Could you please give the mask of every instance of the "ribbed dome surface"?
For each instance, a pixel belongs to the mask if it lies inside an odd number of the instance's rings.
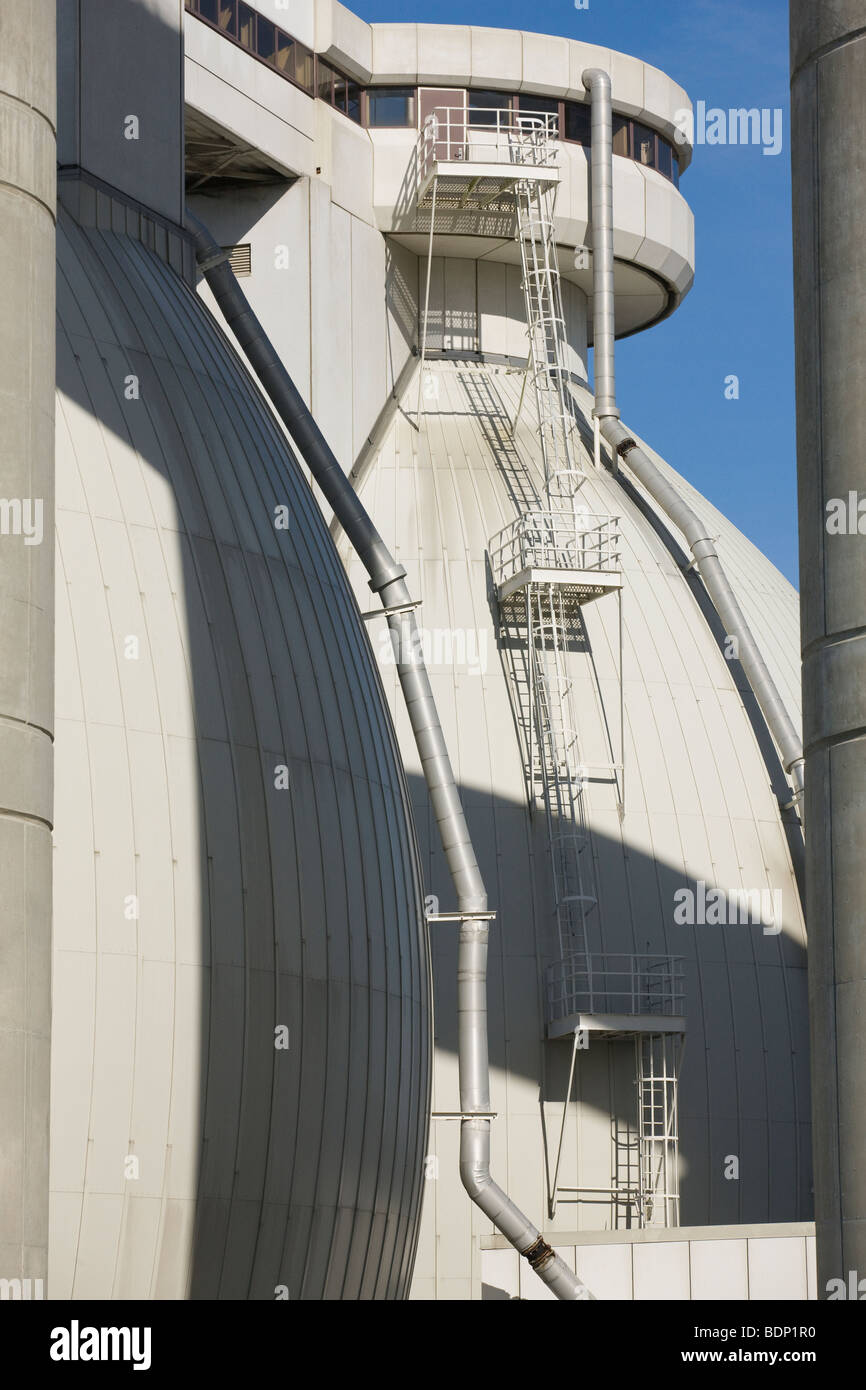
[[[198,299],[162,260],[133,237],[83,229],[64,216],[58,238],[56,834],[50,1280],[51,1298],[396,1298],[406,1293],[415,1249],[429,1097],[428,959],[410,806],[381,686],[348,584],[306,482],[250,381]],[[288,530],[275,526],[280,507],[287,508]]]
[[[625,818],[620,822],[610,778],[594,775],[586,794],[599,905],[591,946],[594,951],[679,954],[685,958],[687,1032],[680,1088],[681,1225],[807,1219],[810,1185],[805,937],[796,880],[770,773],[732,668],[698,605],[695,588],[653,524],[657,513],[635,483],[627,491],[605,471],[592,471],[579,497],[591,511],[619,515],[624,586]],[[544,815],[528,815],[526,783],[504,667],[486,554],[490,537],[540,500],[543,484],[528,389],[514,441],[511,434],[522,377],[502,367],[443,361],[431,366],[438,387],[424,390],[425,415],[420,433],[399,413],[362,487],[363,500],[406,568],[429,640],[433,684],[498,924],[492,933],[490,995],[494,1171],[524,1211],[546,1213],[544,1115],[548,1161],[558,1137],[571,1043],[543,1041],[542,986],[551,943],[551,881]],[[579,1059],[576,1099],[567,1120],[561,1185],[609,1190],[622,1155],[614,1151],[635,1117],[634,1060],[628,1042],[595,1042]],[[795,720],[797,712],[797,594],[755,547],[669,469],[668,474],[704,517]],[[617,600],[609,595],[586,606],[584,636],[567,663],[575,688],[581,758],[589,765],[612,761],[608,730],[618,754],[619,701]],[[429,1187],[414,1291],[420,1296],[467,1297],[472,1214],[456,1179],[454,1126],[433,1122],[441,1181]],[[783,930],[766,936],[759,925],[677,925],[674,892],[701,882],[728,890],[781,890]],[[434,936],[437,1035],[433,1110],[455,1109],[454,941],[444,930]],[[411,744],[398,721],[416,807],[426,877],[447,906],[452,901]],[[561,1205],[548,1230],[614,1225],[609,1199]],[[386,686],[396,706],[396,681],[385,643],[378,648]],[[591,439],[591,397],[574,393]],[[739,1158],[739,1179],[724,1176],[729,1155]],[[401,404],[414,415],[416,385]],[[451,653],[436,632],[451,634]]]

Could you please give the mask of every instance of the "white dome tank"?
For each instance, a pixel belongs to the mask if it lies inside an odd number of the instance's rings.
[[[56,814],[49,1297],[58,1298],[376,1299],[405,1297],[414,1259],[429,1104],[429,963],[411,811],[390,719],[355,602],[312,495],[249,377],[194,293],[178,273],[181,237],[115,203],[103,232],[62,217],[58,237]]]
[[[591,513],[619,516],[623,580],[623,697],[625,717],[625,815],[620,817],[615,779],[602,768],[619,757],[620,682],[617,598],[608,595],[586,605],[567,640],[566,664],[574,688],[581,756],[589,768],[586,801],[597,909],[588,920],[592,952],[683,957],[686,1031],[679,1083],[679,1224],[693,1226],[802,1221],[809,1217],[811,1180],[805,935],[797,880],[799,828],[779,811],[787,784],[742,672],[724,657],[721,627],[687,568],[687,547],[637,482],[592,467],[592,395],[573,385],[587,478],[578,497]],[[526,391],[515,433],[523,374],[504,365],[429,359],[420,431],[414,427],[418,384],[411,384],[358,490],[404,567],[419,609],[432,683],[496,923],[491,932],[489,1006],[493,1123],[492,1170],[521,1209],[545,1214],[546,1233],[623,1229],[640,1223],[634,1198],[636,1151],[634,1038],[594,1040],[580,1053],[566,1118],[555,1216],[547,1210],[566,1093],[572,1038],[546,1039],[545,971],[556,955],[549,844],[542,808],[530,813],[522,748],[490,567],[489,541],[520,515],[543,504],[544,479],[530,390]],[[655,454],[658,465],[708,524],[744,611],[794,720],[798,722],[798,595],[765,557]],[[455,1125],[434,1118],[430,1147],[439,1157],[439,1181],[427,1185],[413,1297],[466,1298],[474,1285],[473,1241],[492,1238],[492,1228],[468,1203],[457,1178]],[[433,1114],[456,1109],[455,939],[438,927],[432,941],[436,1004]],[[773,926],[677,922],[677,891],[699,892],[713,887],[777,893]],[[424,802],[421,771],[409,737],[402,745],[417,815],[425,884],[451,908],[447,873]],[[399,695],[389,643],[375,631],[374,644],[394,709]],[[358,593],[363,582],[359,564],[346,556]]]

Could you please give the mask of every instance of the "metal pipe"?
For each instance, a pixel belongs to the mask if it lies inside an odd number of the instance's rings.
[[[370,576],[370,588],[380,596],[394,643],[397,670],[448,866],[456,891],[461,920],[458,950],[458,1055],[461,1114],[491,1112],[487,1034],[487,896],[470,837],[428,677],[404,568],[394,560],[352,487],[251,308],[231,268],[228,253],[218,246],[202,223],[188,212],[186,222],[194,237],[198,264],[226,321]],[[592,1296],[490,1175],[490,1118],[464,1118],[461,1123],[460,1175],[468,1194],[560,1299],[577,1300]]]
[[[598,419],[602,435],[685,537],[702,580],[728,635],[736,639],[738,658],[779,750],[785,769],[798,796],[803,790],[803,748],[801,739],[784,704],[732,588],[706,526],[622,425],[616,405],[614,361],[615,345],[612,191],[613,175],[611,87],[609,74],[599,69],[587,69],[583,75],[583,84],[591,93],[592,111],[591,178],[592,182],[593,293],[593,343],[596,392],[594,416]]]
[[[608,416],[619,418],[616,401],[614,344],[615,314],[613,233],[613,180],[611,80],[608,73],[600,69],[589,69],[583,73],[583,84],[591,93],[591,215],[593,266],[593,315],[595,416],[599,421]]]
[[[429,313],[429,304],[436,206],[437,198],[438,179],[434,174],[432,197],[430,226],[426,273],[426,282],[424,308],[424,314],[421,337],[420,365],[416,416],[420,430],[422,392],[424,381],[424,370],[426,358],[427,332]]]
[[[866,957],[864,946],[866,799],[866,546],[862,514],[866,483],[866,288],[863,229],[866,222],[866,187],[861,154],[866,101],[866,0],[851,0],[845,5],[816,5],[813,0],[791,0],[790,13],[794,273],[796,346],[797,447],[801,573],[808,578],[801,605],[804,736],[807,772],[807,821],[817,832],[806,839],[806,917],[810,927],[808,970],[812,1058],[812,1121],[818,1297],[861,1297],[866,1284],[852,1289],[866,1274]]]

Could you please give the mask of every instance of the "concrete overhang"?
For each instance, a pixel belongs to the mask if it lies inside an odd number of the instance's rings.
[[[290,177],[314,174],[314,165],[315,101],[266,65],[188,12],[184,14],[184,97],[186,110],[224,131],[236,143],[257,152],[266,164]]]
[[[298,177],[297,173],[269,159],[254,145],[250,145],[211,119],[202,116],[190,108],[186,108],[184,126],[185,162],[185,179],[187,195],[194,192],[212,192],[238,186],[290,184]]]

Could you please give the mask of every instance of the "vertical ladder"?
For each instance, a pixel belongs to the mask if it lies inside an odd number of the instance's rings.
[[[681,1043],[680,1034],[638,1034],[635,1039],[639,1132],[641,1163],[640,1182],[641,1225],[677,1226],[679,1222],[678,1155],[678,1072]]]
[[[574,498],[584,479],[584,473],[577,463],[578,443],[574,416],[565,390],[567,345],[560,276],[557,260],[553,214],[555,188],[541,188],[536,181],[524,180],[516,184],[515,197],[529,348],[529,367],[534,387],[547,493],[552,510],[560,508]]]
[[[562,959],[579,954],[589,959],[588,919],[597,907],[592,860],[584,803],[585,771],[581,764],[573,697],[573,683],[568,674],[565,659],[566,620],[561,587],[552,584],[528,586],[527,595],[528,644],[532,663],[534,734],[532,743],[534,784],[541,784],[550,847],[558,944]]]

